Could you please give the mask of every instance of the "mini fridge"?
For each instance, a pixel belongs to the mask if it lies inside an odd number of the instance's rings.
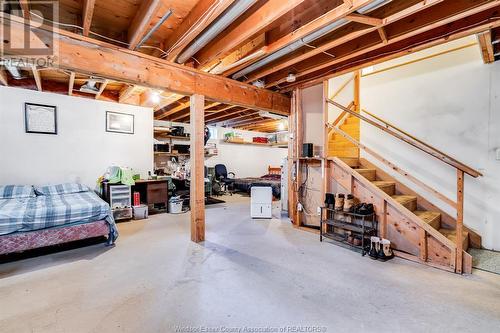
[[[272,187],[263,187],[253,186],[251,189],[251,218],[272,218]]]

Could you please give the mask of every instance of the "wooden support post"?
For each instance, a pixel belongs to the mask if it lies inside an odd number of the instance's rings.
[[[359,70],[355,72],[354,77],[354,97],[355,111],[358,113],[360,113],[361,109],[360,100],[360,83],[361,73]]]
[[[425,262],[427,261],[428,252],[427,254],[427,234],[425,229],[421,228],[419,230],[419,259]]]
[[[195,94],[190,97],[190,131],[191,135],[190,160],[191,169],[190,190],[191,225],[191,240],[197,243],[205,240],[205,211],[204,188],[204,108],[205,100],[204,96]]]
[[[301,163],[300,156],[302,156],[303,132],[303,126],[302,97],[302,93],[301,89],[294,90],[296,102],[296,123],[295,128],[296,142],[296,156],[297,154],[296,163],[296,182],[297,204],[301,199],[299,194],[300,186],[302,181],[301,168]],[[296,215],[294,220],[295,226],[301,226],[301,212],[299,212],[297,208],[296,211]]]
[[[382,238],[387,238],[387,217],[388,205],[386,200],[384,200],[382,216],[382,220],[380,226],[380,234]]]
[[[329,105],[327,101],[328,97],[329,80],[325,80],[323,83],[323,108],[322,112],[323,116],[322,121],[323,136],[322,161],[322,168],[323,184],[321,194],[321,200],[324,201],[325,199],[325,194],[329,191],[330,175],[329,169],[330,167],[327,160],[329,147],[328,146],[329,141],[328,136],[329,129],[328,124],[329,119],[328,114]],[[323,232],[327,232],[327,226],[325,223]]]
[[[295,165],[296,158],[295,151],[295,137],[296,139],[295,130],[296,101],[295,92],[294,91],[291,101],[291,113],[288,119],[289,132],[288,155],[288,215],[292,222],[294,221],[295,215],[296,200],[295,199],[295,189],[293,175],[295,173],[293,169]]]
[[[463,235],[463,220],[464,198],[464,171],[457,169],[457,208],[456,231],[456,252],[457,250],[456,259],[456,272],[460,274],[462,273],[463,241],[462,243]]]

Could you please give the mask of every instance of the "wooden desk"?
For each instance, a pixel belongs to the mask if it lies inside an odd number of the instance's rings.
[[[168,206],[168,179],[164,179],[160,180],[137,180],[132,188],[132,196],[134,192],[140,192],[141,203],[148,205],[161,205],[167,208]]]

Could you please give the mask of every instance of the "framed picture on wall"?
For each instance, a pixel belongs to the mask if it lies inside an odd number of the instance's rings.
[[[128,134],[134,134],[134,115],[122,113],[107,111],[106,114],[106,131],[111,132],[121,133]]]
[[[26,133],[52,134],[55,135],[57,134],[57,115],[56,106],[52,106],[39,104],[29,103],[25,103],[25,129]]]

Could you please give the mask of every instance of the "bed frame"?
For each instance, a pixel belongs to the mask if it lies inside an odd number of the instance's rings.
[[[111,240],[109,224],[103,220],[93,222],[84,224],[70,226],[66,226],[12,234],[0,236],[0,255],[12,253],[21,252],[28,250],[80,240],[103,236],[108,236],[108,245],[112,245]]]
[[[281,167],[276,167],[268,166],[268,174],[273,175],[280,175],[281,173]]]

